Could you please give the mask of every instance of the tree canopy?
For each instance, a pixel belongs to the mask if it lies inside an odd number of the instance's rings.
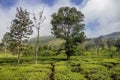
[[[32,20],[30,20],[29,13],[28,11],[23,9],[20,7],[21,8],[17,8],[17,11],[15,19],[13,19],[10,29],[11,36],[13,40],[13,41],[18,45],[14,46],[18,48],[18,64],[20,61],[20,51],[23,44],[24,43],[26,42],[29,37],[27,36],[30,35],[31,35],[33,31],[32,28]]]
[[[51,25],[52,23],[52,34],[53,34],[58,38],[64,39],[66,41],[65,45],[66,55],[67,53],[67,58],[68,60],[70,56],[73,51],[73,46],[76,45],[78,44],[76,43],[82,43],[80,42],[84,41],[85,37],[84,32],[83,32],[85,24],[83,22],[84,16],[81,11],[76,11],[78,10],[74,7],[70,8],[71,7],[61,7],[58,11],[58,13],[53,13],[52,16]]]

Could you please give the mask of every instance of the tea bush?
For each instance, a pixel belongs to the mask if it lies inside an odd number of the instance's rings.
[[[110,72],[108,71],[106,67],[100,65],[94,64],[84,64],[80,66],[81,71],[82,69],[81,73],[85,75],[87,79],[92,80],[110,80],[110,76],[111,76]]]
[[[112,58],[104,56],[91,55],[85,56],[84,55],[80,56],[71,56],[71,59],[68,61],[65,60],[66,56],[50,56],[41,57],[43,56],[38,57],[38,64],[39,65],[35,66],[34,61],[34,57],[21,57],[21,64],[17,64],[17,56],[11,56],[11,55],[6,58],[4,55],[4,57],[0,57],[0,80],[46,80],[50,79],[50,75],[52,72],[54,79],[55,80],[120,80],[120,59],[118,58]],[[54,68],[53,66],[54,64]]]
[[[56,73],[55,76],[55,80],[86,80],[82,74],[78,73],[69,73],[65,74],[61,73]]]
[[[42,65],[38,65],[38,67],[31,65],[16,65],[18,66],[10,65],[3,65],[5,66],[0,66],[0,80],[48,80],[48,75],[50,72],[50,68],[47,67],[46,69],[46,66]]]
[[[68,74],[66,73],[70,72],[70,68],[71,67],[62,65],[60,66],[55,66],[55,73],[61,73]]]
[[[55,54],[55,52],[51,50],[43,50],[45,51],[40,51],[39,54],[41,56],[54,56]]]
[[[115,80],[120,80],[120,64],[116,66],[115,66],[112,68],[111,68],[110,72],[111,70],[111,74],[112,76],[111,77]]]

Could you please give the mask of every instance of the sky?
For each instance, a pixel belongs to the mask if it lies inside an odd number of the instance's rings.
[[[84,22],[86,26],[85,25],[85,30],[84,30],[87,37],[99,37],[97,36],[108,34],[113,32],[120,31],[120,0],[0,0],[0,39],[2,39],[4,34],[8,31],[9,31],[8,27],[9,28],[13,19],[15,18],[16,10],[17,7],[23,7],[21,8],[26,9],[32,14],[34,12],[36,13],[42,11],[40,10],[44,10],[44,16],[46,16],[46,19],[42,25],[40,32],[41,37],[42,36],[46,36],[51,35],[51,29],[52,25],[50,23],[51,19],[51,15],[55,12],[57,12],[60,7],[64,7],[67,6],[71,7],[75,7],[84,14],[85,18],[84,17]],[[32,36],[30,37],[35,37],[37,33],[36,32],[34,28],[34,32]]]

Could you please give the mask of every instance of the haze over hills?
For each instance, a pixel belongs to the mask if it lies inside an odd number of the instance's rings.
[[[47,42],[57,39],[53,36],[43,36],[39,38],[40,42],[38,43],[41,45],[48,43]],[[31,38],[29,41],[30,44],[35,44],[36,40],[36,38]]]
[[[42,36],[44,37],[40,37],[40,41],[39,44],[42,45],[47,45],[54,46],[62,44],[64,41],[65,40],[58,39],[53,36]],[[103,40],[116,39],[120,38],[120,32],[113,32],[113,33],[105,35],[103,35],[96,38],[101,38]],[[29,41],[30,44],[35,44],[35,42],[36,38],[31,38]]]
[[[105,35],[103,35],[97,38],[100,38],[104,40],[112,39],[116,39],[120,38],[120,32],[115,32]]]

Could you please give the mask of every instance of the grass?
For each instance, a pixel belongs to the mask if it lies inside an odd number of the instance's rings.
[[[120,80],[120,58],[111,58],[103,56],[90,55],[88,56],[72,56],[70,60],[68,61],[63,60],[67,57],[64,56],[60,56],[44,57],[39,57],[38,60],[38,64],[39,65],[35,66],[34,61],[34,57],[23,57],[21,58],[21,62],[19,65],[17,62],[17,56],[15,55],[7,54],[7,58],[2,52],[0,55],[0,80],[48,80],[50,77],[51,72],[52,68],[52,62],[54,65],[54,70],[53,72],[54,80]]]

